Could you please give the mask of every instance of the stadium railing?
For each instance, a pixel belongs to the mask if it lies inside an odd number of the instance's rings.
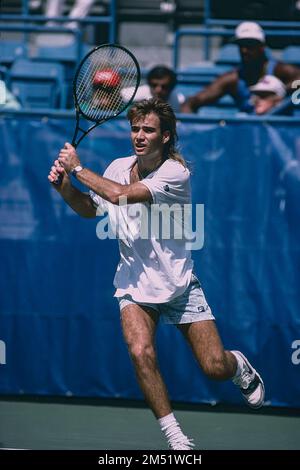
[[[2,24],[3,15],[0,15],[0,32],[7,32],[36,33],[45,33],[53,35],[59,33],[67,33],[74,36],[74,42],[77,56],[77,60],[79,60],[81,56],[82,44],[82,32],[78,29],[74,29],[66,28],[58,26],[52,27],[39,26],[30,24]],[[24,57],[28,56],[28,47],[20,42],[19,46],[22,50],[22,53],[16,55],[16,57]],[[1,47],[5,48],[5,41],[3,40]],[[9,44],[10,40],[6,43]],[[0,56],[1,63],[2,61]],[[15,43],[15,41],[12,42]]]
[[[82,24],[108,24],[109,28],[108,37],[109,42],[116,42],[116,0],[110,0],[109,5],[108,14],[103,16],[87,16],[83,18],[76,18],[76,22]],[[47,16],[43,15],[30,14],[28,3],[28,0],[22,0],[22,5],[21,14],[2,14],[0,9],[0,23],[4,22],[4,20],[7,25],[7,22],[30,23],[46,23],[49,19]],[[62,16],[60,17],[54,17],[50,19],[56,23],[61,23],[70,22],[70,18],[67,16]],[[45,31],[47,28],[47,32],[55,28],[49,28],[45,25]],[[67,29],[70,31],[70,28]]]
[[[260,116],[241,113],[237,116],[233,115],[228,115],[225,119],[221,116],[212,115],[204,116],[193,114],[182,114],[178,113],[177,116],[179,121],[188,122],[200,122],[198,123],[212,122],[223,126],[227,123],[233,122],[242,123],[240,122],[249,123],[253,123],[257,122],[264,123],[283,123],[289,125],[289,124],[294,125],[298,123],[300,124],[300,116],[293,117],[287,116],[280,116],[269,114]],[[0,109],[0,116],[14,117],[14,115],[23,116],[24,118],[34,116],[44,118],[75,118],[75,110],[61,110],[44,108],[46,109],[39,108],[41,109],[30,109],[8,110]],[[127,121],[126,115],[122,114],[113,119],[123,121]]]

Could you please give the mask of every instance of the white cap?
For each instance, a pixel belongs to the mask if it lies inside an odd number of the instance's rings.
[[[250,90],[255,93],[256,92],[268,92],[273,93],[278,96],[282,98],[286,96],[286,90],[285,86],[283,82],[273,75],[266,75],[258,81],[255,85],[250,87]]]
[[[240,41],[249,40],[255,40],[263,44],[265,43],[265,35],[263,30],[259,24],[255,22],[247,22],[247,21],[239,24],[236,29],[235,32],[234,42],[239,43]]]

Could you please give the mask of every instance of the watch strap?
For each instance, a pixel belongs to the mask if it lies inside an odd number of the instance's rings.
[[[80,165],[75,166],[71,171],[71,173],[76,179],[77,177],[78,172],[79,172],[83,170],[83,167]]]

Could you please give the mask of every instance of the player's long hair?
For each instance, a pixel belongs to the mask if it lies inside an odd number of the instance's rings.
[[[131,124],[138,119],[140,119],[151,113],[155,113],[160,120],[161,132],[169,131],[170,135],[168,142],[164,144],[164,157],[165,159],[169,158],[177,161],[185,167],[188,167],[184,159],[178,151],[176,145],[178,138],[176,128],[176,117],[173,110],[169,104],[155,98],[147,100],[143,100],[132,105],[127,114],[127,117]]]

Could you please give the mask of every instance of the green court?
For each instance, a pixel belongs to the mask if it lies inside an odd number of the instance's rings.
[[[151,412],[143,403],[122,400],[34,397],[1,397],[0,402],[0,448],[43,450],[127,450],[163,450],[167,448],[158,426]],[[267,408],[254,412],[243,407],[174,404],[175,411],[184,431],[195,440],[196,449],[205,450],[274,449],[285,450],[300,449],[300,410]]]

